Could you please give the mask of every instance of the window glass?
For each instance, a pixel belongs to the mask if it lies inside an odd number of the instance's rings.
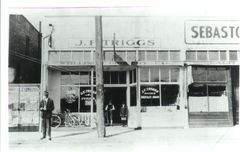
[[[140,49],[138,55],[139,53],[139,61],[145,61],[145,51],[142,51]]]
[[[179,80],[179,69],[177,68],[172,68],[171,71],[171,82],[178,82]]]
[[[207,51],[197,51],[197,60],[207,60]]]
[[[211,68],[213,67],[207,69],[208,73],[207,71],[208,76],[206,77],[208,77],[208,81],[226,81],[226,70],[223,68]]]
[[[61,86],[61,112],[63,112],[67,109],[71,111],[69,112],[78,112],[79,96],[79,87],[71,86]]]
[[[80,72],[80,84],[82,85],[86,85],[91,84],[91,79],[90,72],[86,71],[87,72]]]
[[[79,72],[71,72],[71,76],[70,74],[71,80],[71,84],[76,85],[78,85],[80,82],[80,77]]]
[[[111,73],[111,84],[118,84],[118,72],[117,71],[113,71],[109,73]]]
[[[92,90],[91,92],[91,87],[80,87],[80,112],[91,112],[91,102],[92,102],[91,98]]]
[[[83,61],[83,51],[73,51],[72,54],[72,61],[81,62]]]
[[[227,58],[226,51],[220,51],[220,60],[225,61],[223,60],[227,60]]]
[[[131,86],[130,89],[131,94],[130,99],[130,106],[136,106],[136,86]]]
[[[130,73],[130,84],[133,83],[133,71],[128,72]]]
[[[191,84],[193,85],[189,85],[189,90],[188,95],[191,96],[197,96],[198,97],[207,96],[207,88],[205,84]]]
[[[180,52],[178,51],[170,51],[170,59],[171,61],[175,61],[180,60]]]
[[[161,68],[161,82],[169,82],[170,81],[169,74],[169,70],[170,72],[169,68]]]
[[[214,60],[217,61],[219,60],[219,52],[217,51],[209,51],[209,60],[214,61]]]
[[[136,70],[137,69],[133,70],[133,82],[136,83],[137,82],[136,79]]]
[[[136,61],[136,51],[127,51],[127,61]]]
[[[119,84],[126,84],[126,72],[125,71],[121,71],[120,73],[119,71]]]
[[[196,60],[196,52],[194,51],[187,51],[186,54],[186,60],[192,61]]]
[[[179,92],[179,86],[177,85],[162,85],[161,88],[161,92],[162,106],[176,105],[177,103],[178,96]]]
[[[151,85],[149,86],[141,86],[141,106],[160,106],[160,100],[159,89],[159,85]]]
[[[62,85],[66,85],[71,84],[71,81],[70,72],[61,72],[61,83]]]
[[[64,62],[71,61],[71,52],[61,52],[60,61]]]
[[[141,82],[149,82],[149,68],[141,68],[140,71],[140,78]]]
[[[147,51],[147,61],[156,61],[156,54],[157,56],[156,52],[157,51]]]
[[[214,85],[209,85],[208,88],[208,92],[209,96],[215,96],[219,97],[222,96],[226,96],[226,86],[224,85],[216,85],[212,86]]]
[[[158,54],[158,60],[163,61],[167,61],[168,59],[168,51],[159,51]]]
[[[206,74],[207,76],[206,72],[207,72],[205,67],[194,67],[192,68],[193,78],[195,82],[203,81],[207,81]]]
[[[91,51],[85,51],[84,54],[84,61],[92,61],[91,55]]]
[[[229,51],[229,59],[232,60],[238,60],[237,53],[237,51]]]
[[[111,79],[110,72],[106,71],[104,71],[103,74],[104,80],[104,84],[110,84],[111,83]]]
[[[150,69],[151,82],[159,82],[159,68],[155,67],[151,68]]]

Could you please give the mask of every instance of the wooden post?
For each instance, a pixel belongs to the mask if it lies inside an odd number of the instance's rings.
[[[97,129],[98,137],[101,138],[105,137],[106,134],[104,122],[104,97],[103,74],[103,62],[102,43],[102,17],[100,16],[96,16],[95,19],[95,33],[96,49],[95,53],[96,61],[95,59],[96,65],[96,95],[97,113]]]

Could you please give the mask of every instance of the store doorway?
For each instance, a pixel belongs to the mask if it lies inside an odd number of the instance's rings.
[[[123,102],[124,103],[126,104],[126,88],[124,87],[105,87],[104,92],[104,109],[107,104],[108,104],[109,100],[112,100],[113,105],[114,103],[115,110],[113,112],[113,125],[119,125],[121,123],[120,118],[120,108]]]

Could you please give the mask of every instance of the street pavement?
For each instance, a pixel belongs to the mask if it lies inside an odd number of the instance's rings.
[[[250,152],[250,150],[242,146],[248,141],[241,139],[241,130],[239,126],[230,127],[208,128],[190,128],[186,129],[180,128],[143,128],[140,130],[135,130],[131,128],[116,126],[110,126],[105,128],[107,137],[103,138],[97,138],[97,130],[88,128],[60,128],[52,130],[52,142],[47,139],[40,141],[41,133],[37,132],[9,132],[9,152],[15,152],[19,151],[24,152],[51,152],[49,151],[58,152],[106,152],[148,152],[146,151],[155,152],[203,152],[226,152],[230,151],[239,152]]]

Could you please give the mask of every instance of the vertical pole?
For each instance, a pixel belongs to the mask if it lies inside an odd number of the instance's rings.
[[[43,82],[43,73],[44,69],[43,71],[44,65],[44,60],[43,62],[44,58],[43,51],[42,42],[43,44],[42,39],[42,24],[40,20],[39,22],[39,49],[41,52],[41,71],[40,76],[41,74],[40,85],[40,100],[42,99],[43,93],[43,87],[44,89],[43,85],[44,87]],[[39,116],[39,132],[43,131],[41,129],[41,120],[40,116],[41,117],[40,111],[38,108],[39,113],[38,118]]]
[[[101,138],[105,137],[106,131],[105,133],[104,118],[104,96],[103,87],[104,89],[103,82],[103,62],[102,43],[102,17],[100,16],[96,16],[95,19],[95,31],[96,49],[96,61],[95,59],[96,65],[96,90],[97,94],[96,95],[97,113],[97,129],[98,137]]]

